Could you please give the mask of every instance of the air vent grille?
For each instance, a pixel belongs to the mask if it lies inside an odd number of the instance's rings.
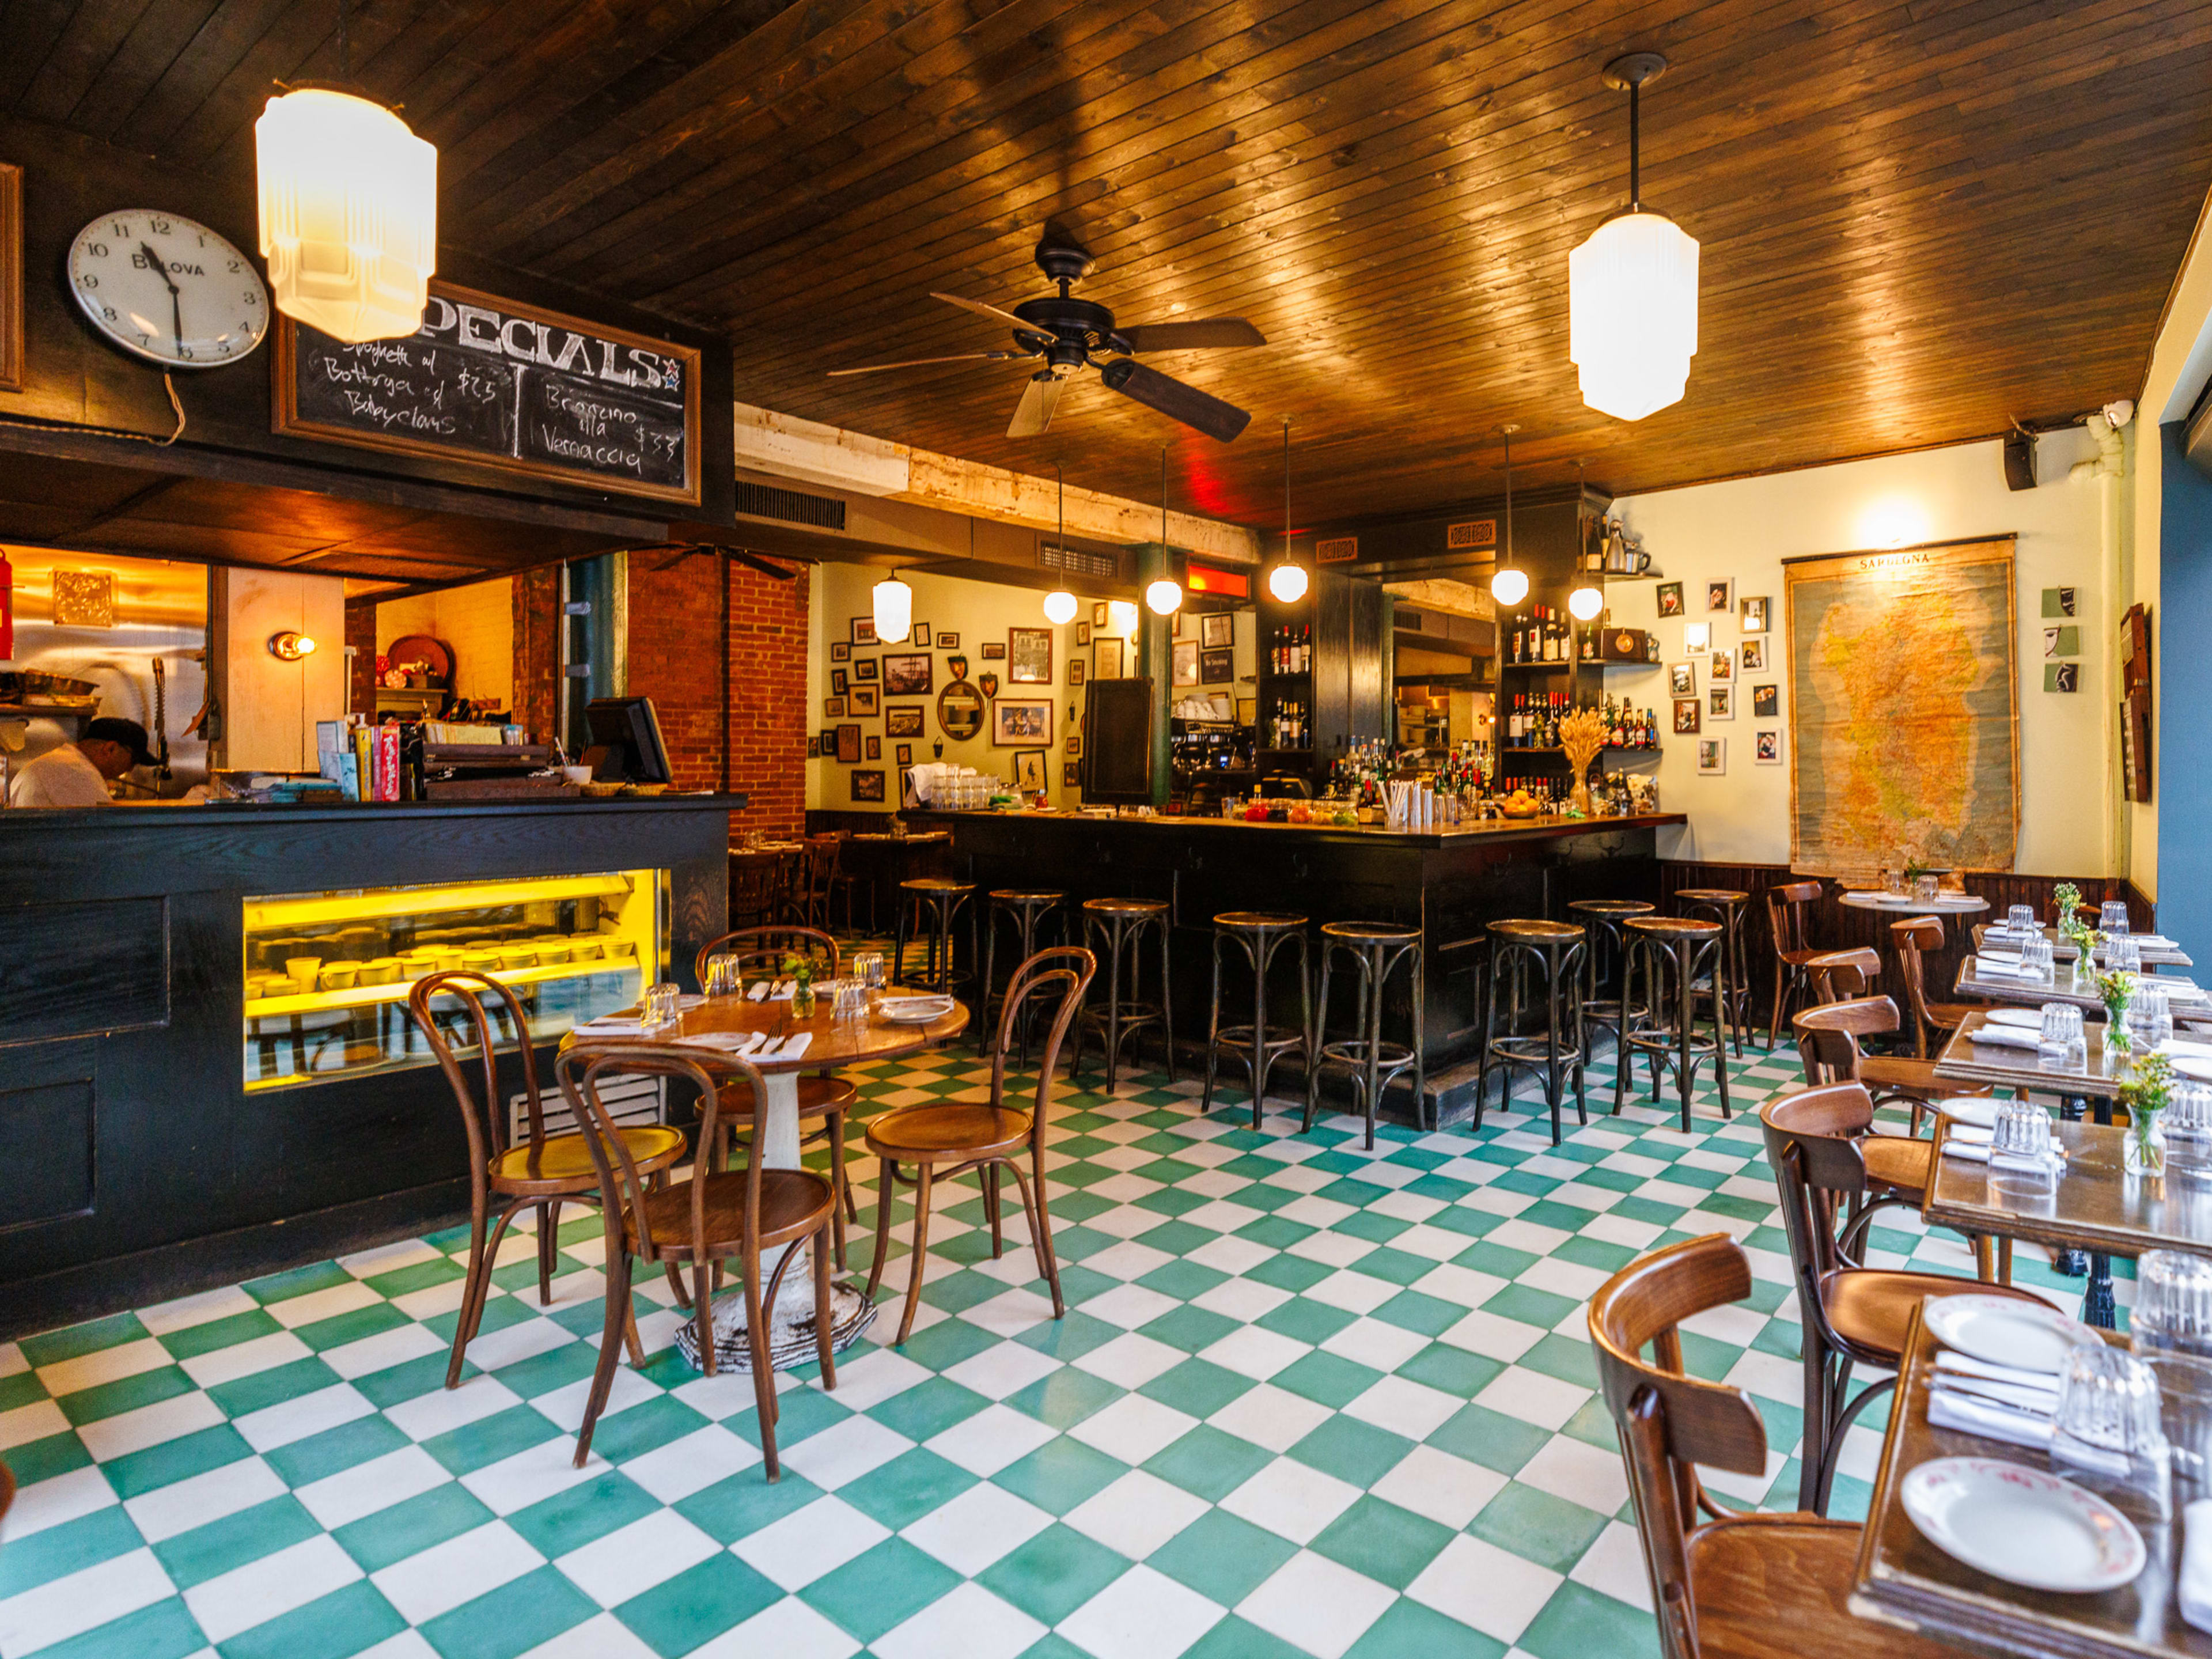
[[[736,483],[735,510],[740,514],[842,532],[846,527],[846,503],[842,501],[740,480]]]
[[[1448,525],[1446,539],[1448,548],[1455,550],[1495,547],[1497,541],[1497,523],[1495,520],[1486,519]]]
[[[1039,544],[1038,550],[1039,566],[1089,577],[1117,579],[1121,573],[1120,556],[1111,552],[1097,552],[1052,544]]]

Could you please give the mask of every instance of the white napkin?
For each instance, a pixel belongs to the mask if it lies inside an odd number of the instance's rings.
[[[2002,1046],[2033,1051],[2040,1048],[2039,1033],[2014,1027],[1984,1024],[1970,1033],[1970,1041],[1976,1045]]]
[[[778,981],[769,994],[769,1000],[790,1000],[794,994],[796,981],[793,980]]]
[[[1981,955],[1974,958],[1974,966],[1968,976],[1986,979],[2040,979],[2040,974],[2033,974],[2022,966],[2017,958],[2008,959]]]
[[[1993,1143],[1987,1139],[1978,1142],[1962,1140],[1955,1138],[1958,1132],[1954,1130],[1952,1134],[1947,1134],[1944,1145],[1944,1155],[1966,1162],[1986,1163],[1990,1160]],[[2063,1160],[2065,1156],[2064,1148],[2053,1140],[2051,1149],[2054,1156]]]
[[[768,998],[770,988],[769,981],[763,981],[754,985],[747,994],[749,1000],[760,1001]]]
[[[1981,961],[2016,964],[2020,962],[2021,955],[2019,950],[1984,949],[1978,953]]]
[[[1982,1359],[1948,1347],[1939,1352],[1936,1362],[1938,1370],[2040,1390],[2051,1395],[2054,1401],[2059,1387],[2057,1374],[2028,1370]]]
[[[641,1036],[660,1028],[648,1026],[640,1019],[613,1018],[597,1018],[573,1027],[574,1035],[589,1037],[622,1036]]]
[[[2054,1429],[2050,1418],[1942,1389],[1930,1389],[1928,1417],[1932,1425],[2033,1448],[2048,1449]]]
[[[2198,1629],[2212,1632],[2212,1498],[2189,1503],[2183,1510],[2184,1538],[2178,1572],[2177,1602],[2184,1620]]]
[[[793,1034],[785,1040],[776,1058],[787,1060],[794,1060],[804,1055],[811,1045],[812,1032],[803,1030]]]

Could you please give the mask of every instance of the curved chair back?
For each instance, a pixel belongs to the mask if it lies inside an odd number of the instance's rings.
[[[1034,1144],[1042,1150],[1050,1096],[1057,1080],[1057,1066],[1061,1046],[1096,971],[1097,957],[1088,948],[1061,946],[1038,951],[1015,968],[1007,987],[994,1043],[990,1098],[994,1107],[1003,1103],[1007,1059],[1015,1043],[1024,1006],[1039,998],[1059,997],[1039,1060],[1031,1133]]]
[[[1945,942],[1945,932],[1942,918],[1934,915],[1902,919],[1889,925],[1899,974],[1904,981],[1912,1012],[1917,1056],[1927,1058],[1927,1034],[1933,1023],[1929,1015],[1926,992],[1923,953],[1942,951]]]
[[[1839,1246],[1839,1231],[1864,1204],[1866,1168],[1858,1139],[1872,1126],[1872,1097],[1862,1085],[1845,1083],[1776,1097],[1760,1109],[1771,1168],[1778,1191],[1804,1321],[1823,1322],[1820,1281],[1838,1268],[1859,1266]]]
[[[1699,1487],[1695,1466],[1700,1463],[1740,1474],[1764,1474],[1767,1449],[1763,1419],[1744,1390],[1685,1373],[1678,1328],[1686,1317],[1747,1297],[1753,1283],[1747,1256],[1727,1235],[1714,1233],[1639,1257],[1615,1273],[1590,1299],[1589,1325],[1603,1395],[1617,1425],[1666,1659],[1698,1659],[1698,1649],[1686,1543],[1700,1506],[1713,1510]]]
[[[736,954],[747,974],[780,974],[784,957],[794,954],[812,956],[818,963],[826,957],[826,975],[835,976],[840,972],[841,953],[837,941],[831,934],[813,927],[793,925],[772,925],[744,928],[729,933],[703,945],[695,957],[695,982],[703,987],[708,958],[718,954]]]
[[[1777,952],[1809,950],[1810,946],[1808,921],[1810,907],[1821,897],[1822,887],[1817,880],[1775,884],[1765,890],[1765,900],[1772,942]]]
[[[1872,996],[1826,1004],[1802,1011],[1793,1016],[1805,1081],[1811,1086],[1859,1081],[1863,1054],[1859,1037],[1896,1032],[1901,1022],[1895,1004],[1887,996]]]
[[[1825,1004],[1863,997],[1872,994],[1881,975],[1881,963],[1878,953],[1869,947],[1825,953],[1804,965],[1817,1002]]]
[[[452,1088],[466,1129],[473,1182],[480,1183],[489,1164],[510,1146],[509,1125],[498,1082],[498,1024],[494,1009],[503,1012],[520,1053],[531,1172],[534,1176],[545,1140],[541,1094],[526,1013],[512,987],[475,970],[455,969],[434,973],[416,981],[409,994],[407,1009]],[[472,1082],[459,1051],[473,1045],[481,1066],[481,1094]],[[448,1025],[457,1021],[465,1039],[458,1048],[448,1035]]]

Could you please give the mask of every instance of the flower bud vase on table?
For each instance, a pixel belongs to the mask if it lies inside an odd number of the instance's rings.
[[[2127,1020],[2128,1009],[2135,996],[2136,984],[2136,975],[2124,970],[2091,974],[2093,984],[2107,1015],[2103,1042],[2108,1055],[2124,1057],[2133,1048],[2134,1037]]]
[[[2160,1125],[2164,1112],[2171,1100],[2174,1077],[2170,1060],[2163,1054],[2151,1053],[2136,1060],[2131,1079],[2121,1087],[2120,1098],[2129,1111],[2130,1119],[2123,1148],[2125,1172],[2130,1176],[2163,1176],[2166,1166],[2166,1142]]]
[[[793,981],[792,1017],[798,1019],[811,1018],[816,1012],[817,998],[813,985],[815,960],[810,956],[793,954],[784,959],[784,973]]]

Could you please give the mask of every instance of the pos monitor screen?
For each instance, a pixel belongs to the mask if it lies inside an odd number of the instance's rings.
[[[602,781],[668,784],[673,781],[668,759],[651,698],[598,698],[586,704],[586,717],[592,746],[585,757],[594,768],[594,777]]]

